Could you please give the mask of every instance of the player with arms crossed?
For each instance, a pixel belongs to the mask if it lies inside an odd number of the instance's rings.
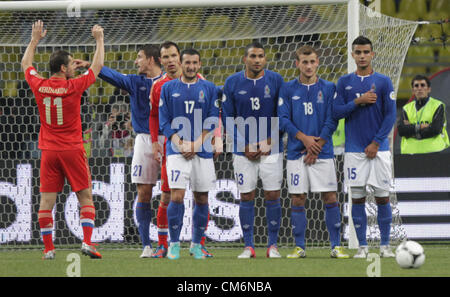
[[[150,106],[148,100],[153,83],[162,76],[161,66],[159,58],[159,47],[152,45],[146,45],[138,51],[135,65],[138,66],[138,74],[125,75],[120,73],[105,66],[101,70],[99,77],[117,87],[126,90],[130,96],[131,114],[132,126],[136,133],[131,169],[131,182],[137,184],[137,191],[138,195],[135,213],[138,224],[138,229],[143,247],[143,251],[140,258],[151,258],[152,250],[149,233],[151,220],[151,210],[150,203],[152,196],[152,190],[158,178],[159,164],[155,159],[151,143],[151,137],[149,129],[149,124]],[[158,135],[156,131],[156,139],[158,139]]]
[[[378,210],[377,219],[381,235],[380,250],[380,257],[395,257],[389,246],[392,212],[389,199],[390,184],[392,178],[391,163],[391,156],[388,136],[396,120],[396,99],[391,80],[386,76],[374,71],[371,64],[374,54],[371,41],[363,36],[359,36],[352,42],[352,56],[355,61],[357,68],[356,72],[345,75],[338,80],[337,87],[337,95],[333,103],[333,116],[337,120],[345,117],[345,131],[346,139],[345,144],[344,167],[345,184],[350,187],[352,202],[352,217],[359,245],[359,249],[353,258],[367,258],[368,248],[366,236],[367,224],[367,217],[365,209],[366,186],[370,186],[373,190]]]
[[[175,79],[164,84],[161,90],[161,94],[159,111],[160,127],[167,139],[167,170],[169,186],[171,190],[171,200],[167,209],[168,223],[170,235],[170,244],[167,257],[173,260],[180,258],[180,246],[179,237],[183,225],[185,188],[189,182],[193,192],[195,203],[193,213],[193,230],[192,241],[195,245],[191,250],[195,259],[202,259],[207,258],[202,251],[200,241],[204,233],[205,227],[208,221],[209,208],[208,203],[208,192],[215,188],[215,169],[213,161],[213,150],[210,138],[218,124],[219,104],[217,90],[214,84],[208,81],[198,78],[197,74],[201,66],[200,55],[195,49],[183,50],[180,56],[181,60],[182,75],[180,79]]]
[[[161,147],[161,141],[158,140],[157,136],[159,132],[159,105],[162,86],[167,82],[181,77],[182,72],[181,67],[179,47],[175,42],[167,41],[160,45],[160,60],[166,72],[159,80],[154,83],[150,95],[151,108],[150,115],[149,124],[152,137],[152,141],[153,151],[159,152],[153,156],[159,162],[161,162],[161,198],[157,214],[158,242],[158,247],[152,255],[153,258],[163,258],[167,256],[168,242],[168,229],[167,208],[170,202],[170,189],[168,183],[166,164],[166,144],[164,141],[164,148]],[[203,236],[201,242],[203,254],[208,257],[212,257],[212,254],[207,251],[205,245],[205,236]],[[198,78],[204,78],[199,74],[197,74]]]
[[[75,78],[75,70],[89,66],[89,62],[73,59],[69,53],[61,50],[52,53],[50,60],[50,69],[52,76],[48,79],[42,78],[32,65],[37,45],[47,32],[42,21],[38,21],[33,24],[31,40],[26,50],[21,63],[26,79],[35,97],[38,107],[40,118],[39,149],[41,149],[40,187],[41,197],[38,218],[43,242],[45,247],[43,259],[55,259],[55,249],[52,238],[53,224],[52,210],[56,202],[57,194],[63,189],[65,177],[71,186],[72,191],[76,193],[80,206],[80,219],[83,231],[82,253],[93,258],[102,258],[100,254],[91,243],[91,238],[95,222],[95,208],[93,202],[91,176],[85,150],[83,144],[80,112],[81,98],[84,91],[95,82],[104,62],[104,51],[103,28],[98,25],[93,26],[92,35],[96,41],[96,49],[91,66],[85,74]]]
[[[341,217],[336,193],[337,189],[337,182],[334,158],[332,135],[338,125],[332,116],[332,103],[335,92],[335,85],[331,82],[318,78],[317,71],[319,60],[317,52],[311,47],[306,45],[299,48],[296,52],[296,66],[300,72],[300,77],[284,84],[280,90],[278,109],[281,130],[288,133],[287,156],[287,175],[288,189],[292,200],[291,219],[296,246],[292,254],[288,254],[287,258],[306,258],[305,247],[305,234],[307,223],[305,209],[305,203],[308,191],[320,193],[325,206],[325,220],[331,243],[331,258],[348,258],[340,246],[340,233]]]
[[[269,238],[268,243],[267,257],[274,258],[281,258],[277,246],[281,217],[280,192],[283,176],[282,140],[279,134],[277,112],[277,105],[279,90],[284,80],[278,73],[265,69],[266,59],[264,48],[258,41],[246,46],[244,60],[245,70],[232,75],[226,79],[223,91],[222,104],[222,109],[225,120],[225,126],[227,133],[233,137],[233,166],[238,188],[240,192],[241,199],[239,211],[239,216],[244,238],[245,248],[238,258],[255,258],[253,231],[254,225],[254,202],[258,176],[262,179],[266,208],[267,225]]]

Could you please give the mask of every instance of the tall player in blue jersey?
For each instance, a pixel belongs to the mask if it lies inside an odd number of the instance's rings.
[[[162,74],[160,60],[160,54],[159,47],[152,45],[145,45],[138,53],[135,63],[138,68],[138,75],[131,74],[127,75],[122,74],[105,66],[101,70],[99,77],[113,85],[127,91],[130,96],[132,126],[136,133],[136,136],[132,161],[131,174],[132,183],[137,183],[138,200],[136,206],[136,217],[138,224],[138,229],[143,247],[141,258],[147,258],[151,256],[152,251],[149,232],[151,219],[151,214],[150,203],[152,196],[152,190],[158,178],[159,163],[153,158],[152,143],[149,128],[149,118],[150,112],[149,95],[154,81],[160,78]]]
[[[287,255],[288,258],[306,258],[305,245],[305,234],[307,223],[305,205],[308,191],[320,193],[325,205],[325,219],[331,243],[331,258],[348,258],[340,245],[340,231],[341,217],[336,193],[337,189],[337,181],[335,168],[332,135],[338,125],[332,116],[332,107],[335,90],[334,83],[318,78],[317,71],[319,64],[318,53],[311,47],[306,45],[299,48],[296,52],[296,66],[300,72],[299,77],[283,85],[280,91],[278,106],[278,112],[281,130],[288,133],[287,156],[287,174],[288,190],[292,199],[291,220],[296,246],[292,254]]]
[[[344,172],[346,185],[350,188],[352,200],[352,217],[359,245],[359,249],[353,258],[367,258],[368,248],[366,237],[367,219],[365,208],[366,186],[372,187],[378,209],[377,220],[381,234],[380,251],[380,257],[395,257],[389,246],[390,233],[392,218],[392,213],[389,198],[389,194],[392,176],[391,166],[392,166],[388,135],[392,129],[396,119],[396,99],[391,80],[386,76],[374,71],[371,63],[375,54],[370,40],[364,36],[360,36],[352,42],[352,56],[355,61],[357,68],[356,72],[344,76],[339,79],[337,85],[337,95],[333,104],[333,114],[336,120],[345,118],[345,138]]]
[[[187,49],[180,53],[182,73],[181,78],[169,81],[162,85],[159,109],[159,121],[160,129],[168,139],[166,147],[167,161],[167,172],[171,197],[167,212],[170,241],[167,258],[174,260],[180,258],[180,233],[183,225],[185,189],[189,182],[194,196],[193,224],[192,235],[193,248],[190,250],[195,259],[205,259],[206,255],[202,252],[201,239],[208,221],[209,206],[208,201],[208,191],[215,189],[216,180],[211,139],[214,129],[218,127],[219,106],[218,93],[215,85],[208,81],[200,79],[197,75],[201,66],[200,55],[195,49]]]
[[[260,177],[263,185],[266,208],[267,225],[269,238],[268,242],[267,257],[274,258],[281,258],[277,248],[277,244],[281,218],[280,192],[283,176],[283,169],[282,140],[279,134],[279,129],[277,113],[277,105],[279,90],[283,83],[283,78],[278,73],[265,69],[266,59],[264,48],[258,41],[246,46],[244,60],[245,70],[232,75],[226,79],[223,91],[222,106],[226,131],[233,139],[233,167],[241,200],[239,211],[239,216],[244,238],[245,248],[238,258],[255,258],[253,231],[255,210],[254,209],[255,191],[257,184],[258,177]]]

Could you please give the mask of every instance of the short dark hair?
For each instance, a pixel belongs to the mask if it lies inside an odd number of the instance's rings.
[[[362,36],[359,36],[353,41],[352,46],[352,50],[355,45],[365,45],[369,44],[371,49],[372,50],[373,50],[373,46],[371,40],[366,37],[361,35]]]
[[[298,49],[296,51],[296,58],[298,62],[300,59],[300,55],[307,55],[316,54],[317,58],[318,57],[318,53],[317,52],[313,47],[308,45],[303,45],[305,46],[302,46]]]
[[[249,44],[245,47],[245,52],[244,54],[246,58],[248,55],[249,49],[254,48],[258,48],[263,50],[264,51],[265,51],[263,46],[260,42],[256,41],[253,42]]]
[[[50,65],[50,71],[52,75],[61,71],[61,66],[64,65],[67,67],[69,63],[69,57],[72,55],[66,51],[62,50],[57,50],[51,54],[49,63]]]
[[[180,57],[180,62],[184,61],[183,60],[183,56],[184,54],[191,55],[198,55],[200,61],[201,57],[200,53],[196,50],[192,48],[188,48],[190,49],[186,49],[181,52]]]
[[[160,49],[158,46],[150,44],[146,44],[138,50],[142,50],[147,58],[153,57],[154,60],[156,64],[160,67],[161,67],[160,60],[159,61],[160,55]]]
[[[415,81],[418,81],[425,80],[427,84],[427,87],[431,87],[431,82],[429,78],[423,75],[419,74],[417,75],[412,79],[411,83],[411,87],[413,87]]]
[[[178,45],[174,42],[170,41],[166,41],[160,45],[159,52],[160,50],[160,53],[163,48],[167,49],[173,46],[174,47],[177,49],[178,54],[180,54],[180,50]]]

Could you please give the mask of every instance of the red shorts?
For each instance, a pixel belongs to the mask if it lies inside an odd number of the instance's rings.
[[[66,178],[71,186],[71,191],[76,192],[91,187],[91,176],[87,159],[86,153],[84,149],[78,149],[80,150],[62,151],[58,151],[42,150],[41,158],[40,179],[40,192],[61,192]]]
[[[167,139],[164,143],[163,152],[162,162],[161,171],[161,191],[164,192],[170,192],[170,188],[169,188],[167,172],[166,163],[166,145]]]

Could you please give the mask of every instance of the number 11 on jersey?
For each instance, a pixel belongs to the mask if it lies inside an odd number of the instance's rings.
[[[53,103],[56,107],[57,119],[57,125],[62,125],[63,123],[63,116],[62,103],[62,99],[61,97],[57,97],[53,99]],[[45,115],[46,123],[48,124],[52,124],[51,119],[51,114],[52,98],[50,97],[46,97],[43,99],[43,103],[45,106]]]

